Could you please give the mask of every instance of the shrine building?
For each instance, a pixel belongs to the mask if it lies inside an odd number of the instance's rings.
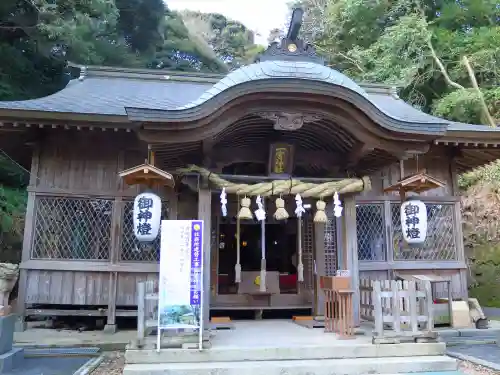
[[[113,330],[117,317],[137,315],[137,281],[158,279],[159,237],[145,244],[136,240],[133,213],[134,199],[149,183],[130,184],[126,177],[144,169],[166,183],[155,188],[162,201],[162,219],[204,220],[204,316],[248,312],[264,319],[269,311],[294,310],[313,315],[323,315],[323,295],[319,291],[319,276],[335,275],[339,269],[352,277],[354,317],[359,322],[359,279],[385,280],[414,275],[449,277],[453,298],[467,298],[467,271],[462,232],[458,175],[499,159],[500,130],[489,126],[458,123],[424,113],[399,98],[395,87],[357,82],[327,66],[322,58],[292,30],[281,42],[272,44],[255,62],[224,75],[101,67],[81,67],[80,76],[58,92],[39,99],[0,102],[0,149],[31,171],[29,186],[17,310],[23,315],[84,315],[106,316],[108,330]],[[425,238],[414,228],[415,216],[401,220],[401,204],[409,195],[423,202],[428,217]],[[261,221],[254,215],[260,203],[267,217]],[[222,209],[221,192],[226,195],[226,216]],[[424,241],[420,246],[408,246],[412,239]],[[303,212],[297,217],[297,194]],[[446,296],[448,291],[436,289],[435,294]]]

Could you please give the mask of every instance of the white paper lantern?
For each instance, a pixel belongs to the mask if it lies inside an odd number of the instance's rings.
[[[161,207],[162,203],[160,197],[151,192],[145,192],[140,194],[135,198],[134,202],[133,221],[135,237],[141,242],[152,242],[158,237],[161,221]]]
[[[401,204],[401,225],[404,238],[407,243],[411,246],[422,246],[425,241],[427,233],[427,211],[425,203],[414,197],[410,197]]]

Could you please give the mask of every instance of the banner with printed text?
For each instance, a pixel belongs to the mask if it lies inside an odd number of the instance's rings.
[[[202,254],[203,242],[203,220],[164,220],[161,224],[161,238],[159,288],[158,323],[160,329],[173,329],[200,328],[200,316],[202,305],[202,286],[203,258]]]

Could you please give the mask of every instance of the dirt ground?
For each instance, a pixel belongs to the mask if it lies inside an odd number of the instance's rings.
[[[459,364],[459,370],[466,374],[467,375],[500,375],[500,371],[496,371],[491,369],[486,368],[482,366],[475,365],[469,362],[465,361],[460,361]]]
[[[101,362],[100,366],[95,369],[91,374],[94,375],[121,375],[125,364],[124,352],[109,352],[105,354],[106,357],[103,362]]]

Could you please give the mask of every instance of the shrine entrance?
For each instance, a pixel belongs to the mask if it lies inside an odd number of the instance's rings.
[[[235,280],[235,265],[237,261],[237,244],[238,238],[237,233],[238,229],[236,223],[219,223],[218,289],[218,294],[235,294],[249,292],[258,288],[255,273],[259,274],[261,269],[262,233],[262,227],[260,223],[249,222],[240,226],[240,247],[241,283],[237,284]],[[279,289],[280,294],[298,294],[297,261],[297,221],[295,217],[285,222],[275,222],[265,223],[265,245],[264,243],[268,288],[272,290]],[[278,281],[277,286],[271,283]]]
[[[291,215],[287,220],[276,220],[273,216],[274,200],[266,200],[266,206],[270,212],[264,223],[256,220],[242,220],[239,224],[237,216],[239,206],[234,196],[228,198],[228,213],[226,217],[221,214],[218,202],[219,195],[213,194],[212,203],[212,234],[213,242],[211,247],[212,269],[211,285],[212,297],[210,306],[213,316],[221,315],[235,317],[251,317],[254,312],[264,318],[271,317],[283,318],[298,315],[310,315],[314,308],[315,296],[318,292],[315,271],[317,264],[326,269],[328,274],[334,274],[338,264],[337,221],[333,213],[333,203],[329,203],[326,209],[327,221],[319,237],[315,238],[314,210],[311,209],[313,200],[304,200],[306,211],[300,219]],[[265,259],[265,292],[261,287],[262,259]],[[294,211],[295,202],[289,198],[286,202],[286,209],[290,212]],[[324,251],[316,253],[317,243],[323,245]],[[302,281],[299,276],[300,262],[303,270]],[[238,278],[236,274],[238,268],[242,269]]]

